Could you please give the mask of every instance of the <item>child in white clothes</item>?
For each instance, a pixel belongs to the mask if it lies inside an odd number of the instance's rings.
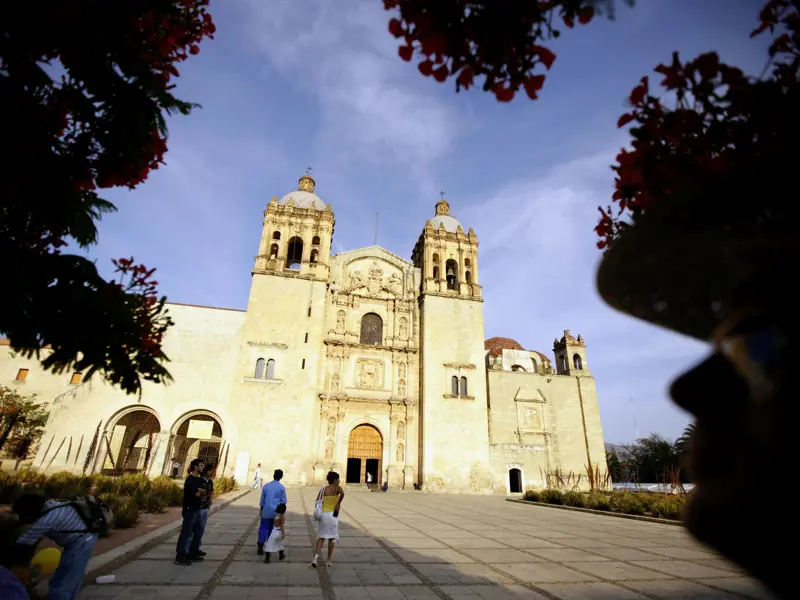
[[[285,518],[286,504],[279,504],[276,508],[276,515],[272,532],[265,544],[264,549],[265,556],[264,563],[270,563],[270,552],[279,552],[279,560],[285,560],[284,544],[285,532]]]

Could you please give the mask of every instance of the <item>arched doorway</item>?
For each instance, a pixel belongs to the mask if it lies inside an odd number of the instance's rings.
[[[373,484],[377,485],[381,483],[382,436],[374,426],[364,424],[356,427],[351,431],[348,440],[348,452],[346,478],[346,483],[360,484]]]
[[[147,471],[153,456],[153,452],[157,436],[161,430],[159,421],[156,415],[151,411],[142,409],[135,409],[123,414],[110,429],[105,441],[105,457],[102,469],[102,474],[143,473]]]
[[[174,437],[168,462],[168,474],[173,477],[184,477],[191,461],[198,458],[211,463],[218,465],[223,444],[221,423],[215,417],[205,413],[198,413],[185,416],[178,420],[173,428]]]
[[[517,468],[513,468],[509,470],[509,489],[510,493],[522,493],[522,477],[521,470]]]

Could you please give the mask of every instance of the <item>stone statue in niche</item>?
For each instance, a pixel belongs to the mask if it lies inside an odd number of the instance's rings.
[[[406,318],[402,317],[399,324],[399,337],[404,340],[408,338],[408,322]]]
[[[398,396],[403,399],[406,395],[406,385],[404,380],[400,378],[398,385]]]
[[[357,367],[358,379],[358,387],[364,389],[369,389],[376,390],[381,388],[383,371],[383,364],[381,361],[369,360],[360,360]]]
[[[331,379],[331,391],[336,394],[339,390],[340,386],[340,378],[338,374],[334,374]]]
[[[400,379],[405,379],[406,375],[406,365],[404,362],[400,362],[398,366],[398,375]]]
[[[334,449],[334,444],[332,440],[328,440],[326,444],[325,451],[325,459],[330,461],[333,457]]]
[[[405,435],[405,423],[401,421],[401,422],[398,423],[397,430],[397,439],[399,440],[403,440]]]
[[[341,367],[341,358],[339,357],[335,357],[333,363],[334,374],[335,373],[339,374]]]
[[[403,444],[398,444],[396,454],[396,458],[397,462],[401,463],[404,462],[404,448]]]
[[[392,273],[388,281],[388,289],[392,292],[396,294],[402,294],[402,281],[400,277],[397,273]]]
[[[345,319],[346,315],[345,311],[341,310],[337,312],[336,331],[339,332],[343,332],[345,329]]]
[[[336,418],[332,417],[331,416],[328,420],[327,435],[329,437],[334,437],[335,433],[336,425]]]

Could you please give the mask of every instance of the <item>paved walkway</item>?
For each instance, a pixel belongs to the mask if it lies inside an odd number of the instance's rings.
[[[503,498],[474,496],[352,492],[345,499],[340,524],[340,536],[330,569],[309,569],[313,531],[314,489],[290,489],[287,525],[287,561],[264,564],[256,554],[257,496],[253,491],[210,518],[205,538],[206,562],[186,567],[173,565],[175,537],[115,571],[115,584],[89,586],[81,593],[80,600],[188,600],[214,598],[225,600],[300,598],[308,600],[446,600],[635,599],[765,599],[770,597],[757,583],[741,575],[735,567],[693,541],[678,527],[504,502]]]

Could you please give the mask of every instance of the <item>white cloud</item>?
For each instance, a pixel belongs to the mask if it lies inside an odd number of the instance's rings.
[[[328,161],[341,164],[348,161],[373,163],[387,161],[407,165],[417,177],[427,181],[427,165],[450,149],[457,132],[453,109],[433,96],[420,91],[421,79],[416,71],[397,57],[395,40],[386,32],[389,16],[378,1],[350,2],[346,11],[334,3],[323,1],[298,3],[291,0],[250,0],[248,19],[253,40],[273,66],[286,78],[315,97],[321,109],[321,124],[314,144]]]
[[[594,287],[596,266],[601,257],[596,245],[597,206],[607,204],[613,175],[609,168],[619,147],[610,145],[609,149],[559,165],[539,179],[521,179],[507,185],[487,200],[459,209],[459,216],[465,227],[474,226],[480,243],[479,278],[484,289],[486,336],[502,336],[514,338],[527,348],[541,350],[552,358],[552,341],[567,329],[586,338],[588,365],[596,379],[606,437],[610,440],[629,440],[634,436],[629,395],[633,395],[641,434],[657,431],[675,437],[689,420],[667,397],[668,382],[708,351],[702,344],[615,312],[601,301]]]

